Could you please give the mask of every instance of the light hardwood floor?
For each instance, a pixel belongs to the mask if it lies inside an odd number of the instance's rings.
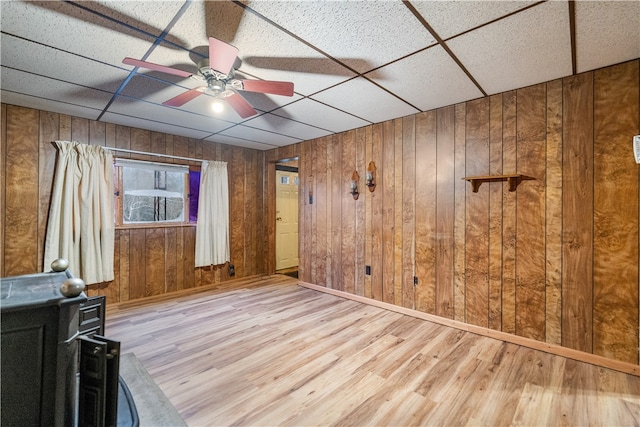
[[[281,275],[237,284],[237,288],[220,289],[174,298],[108,308],[106,336],[121,341],[123,353],[133,351],[190,426],[248,425],[293,426],[407,426],[411,425],[478,426],[510,425],[625,426],[640,425],[640,378],[444,326],[298,286],[295,280]]]

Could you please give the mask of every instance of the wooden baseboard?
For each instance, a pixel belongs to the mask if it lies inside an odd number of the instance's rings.
[[[223,282],[192,288],[188,288],[164,294],[145,297],[127,301],[122,301],[117,303],[107,304],[106,310],[107,314],[110,312],[147,304],[171,300],[181,297],[209,291],[227,291],[231,289],[249,286],[260,286],[263,281],[271,279],[276,276],[271,275],[261,274],[235,279],[231,279]]]
[[[575,360],[618,371],[640,377],[640,365],[620,361],[564,347],[554,344],[545,343],[528,338],[469,324],[398,306],[384,302],[304,282],[298,281],[299,286],[359,302],[410,316],[434,323],[455,328],[461,330],[496,339]]]

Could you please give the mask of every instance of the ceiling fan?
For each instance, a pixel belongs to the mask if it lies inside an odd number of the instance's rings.
[[[238,79],[234,78],[235,69],[233,67],[238,54],[238,49],[213,37],[209,37],[209,58],[201,60],[197,67],[197,75],[185,71],[149,62],[128,57],[124,58],[123,63],[129,65],[184,77],[191,77],[205,82],[207,86],[200,86],[189,90],[162,103],[167,106],[179,107],[192,100],[203,93],[208,93],[219,99],[224,99],[243,118],[250,117],[258,113],[237,91],[245,91],[272,94],[286,96],[293,96],[294,86],[292,82]]]

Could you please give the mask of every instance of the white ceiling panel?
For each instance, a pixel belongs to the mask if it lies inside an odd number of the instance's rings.
[[[111,98],[113,94],[94,89],[80,86],[69,83],[15,70],[8,68],[3,68],[0,78],[0,87],[7,88],[15,92],[51,100],[63,100],[67,103],[101,110],[108,102]]]
[[[200,113],[195,113],[154,104],[141,102],[124,97],[119,97],[112,105],[109,111],[120,114],[143,119],[171,125],[189,128],[209,134],[221,131],[233,125],[233,123],[226,122],[213,117],[213,114],[207,115]]]
[[[381,122],[395,118],[417,113],[418,110],[390,93],[382,89],[364,78],[360,77],[329,89],[313,96],[313,98],[321,102],[328,103],[337,108],[373,123]]]
[[[253,141],[229,136],[220,134],[216,134],[216,135],[205,138],[205,140],[214,142],[224,144],[260,150],[268,150],[278,147],[274,145],[261,143]]]
[[[72,82],[76,84],[97,88],[114,93],[129,73],[125,70],[91,60],[85,57],[71,54],[64,51],[53,49],[19,38],[3,34],[0,38],[1,50],[1,65],[23,71],[43,75],[54,79]]]
[[[160,74],[155,72],[147,73],[145,71],[145,75],[136,74],[128,83],[121,92],[122,95],[155,103],[160,104],[190,89],[201,85],[201,83],[190,79],[186,79],[174,85],[162,78],[157,78],[153,76],[160,76]]]
[[[413,1],[412,3],[433,29],[442,39],[446,39],[495,20],[535,3],[535,1],[472,1],[467,0],[443,1],[423,1]]]
[[[463,35],[446,42],[453,52],[489,95],[563,77],[572,74],[568,7],[566,1],[552,1],[540,5]]]
[[[49,99],[6,91],[2,90],[0,96],[2,103],[14,105],[62,114],[93,120],[100,114],[101,110],[92,108]]]
[[[592,70],[612,64],[623,62],[640,57],[640,1],[589,1],[589,2],[576,2],[576,19],[577,71],[582,72]]]
[[[98,16],[66,2],[45,1],[33,2],[3,1],[0,4],[2,31],[7,33],[21,36],[39,43],[91,58],[98,58],[105,63],[117,65],[122,61],[124,46],[129,54],[140,57],[145,53],[153,39],[149,36],[107,19]],[[164,11],[170,20],[174,10],[178,10],[179,4],[172,2],[153,2],[152,6],[147,2],[117,2],[117,5],[139,8],[141,14],[143,9],[152,14],[152,10],[164,3],[172,11]],[[110,15],[116,18],[123,18],[123,14],[117,13],[109,3],[107,10]],[[83,3],[98,9],[104,9],[100,4]]]
[[[272,114],[264,114],[246,121],[243,125],[290,136],[301,139],[301,140],[317,138],[331,134],[331,132],[320,128],[310,126],[306,124],[291,120]],[[284,111],[280,111],[281,115]]]
[[[423,27],[408,9],[399,1],[274,1],[250,1],[248,5],[277,24],[294,33],[307,42],[314,45],[331,56],[337,58],[357,71],[362,73],[435,43],[434,39],[427,29]]]
[[[152,120],[147,120],[142,118],[129,116],[110,112],[106,112],[103,117],[103,120],[110,123],[150,130],[153,131],[183,136],[188,138],[203,139],[211,134],[204,132],[186,127],[172,125]]]
[[[299,94],[294,93],[292,97],[265,94],[245,91],[241,91],[242,96],[256,109],[260,111],[267,112],[277,109],[277,108],[285,106],[302,98]]]
[[[287,107],[282,115],[279,110],[274,111],[274,114],[279,115],[320,128],[329,130],[333,132],[341,132],[371,124],[364,120],[308,98],[293,103]]]
[[[464,72],[440,46],[435,46],[403,60],[381,68],[367,75],[378,83],[420,109],[424,111],[480,97],[483,95],[480,91]]]
[[[301,140],[290,137],[284,135],[266,131],[259,129],[241,125],[237,125],[220,133],[220,135],[228,136],[236,138],[244,139],[275,146],[285,146],[301,142]]]

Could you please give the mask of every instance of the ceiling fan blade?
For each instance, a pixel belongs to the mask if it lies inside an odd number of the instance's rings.
[[[179,76],[187,78],[192,76],[192,74],[184,71],[169,67],[145,61],[135,59],[133,58],[127,57],[123,59],[123,63],[127,65],[131,65],[137,67],[149,69]]]
[[[293,96],[294,90],[294,84],[290,82],[272,81],[256,80],[242,80],[243,90],[247,91],[265,93],[286,96]]]
[[[213,37],[209,37],[209,66],[213,69],[227,75],[231,72],[233,66],[238,54],[238,49]]]
[[[257,111],[238,93],[234,92],[234,93],[224,98],[231,106],[240,116],[241,118],[245,118],[250,117],[257,114]]]
[[[183,93],[164,102],[163,101],[163,105],[177,107],[179,107],[192,100],[198,96],[202,94],[205,88],[203,87],[197,87]]]

